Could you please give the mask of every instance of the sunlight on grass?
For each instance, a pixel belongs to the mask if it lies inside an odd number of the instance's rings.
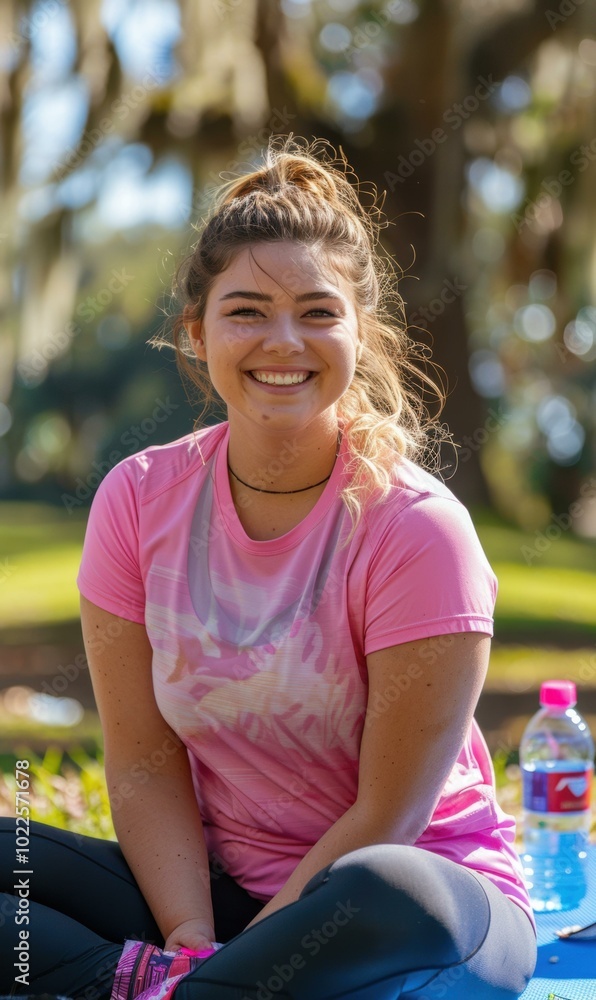
[[[81,554],[80,544],[65,542],[33,552],[21,552],[9,557],[6,577],[4,581],[0,606],[0,627],[38,625],[60,622],[76,619],[79,613],[79,596],[76,580]]]
[[[68,760],[61,749],[50,745],[41,759],[25,746],[18,749],[19,759],[30,761],[28,770],[31,784],[28,802],[31,819],[78,833],[112,840],[116,839],[111,815],[102,756],[92,757],[79,747],[69,748]],[[14,766],[0,774],[0,815],[15,816],[16,778]]]
[[[79,612],[79,598],[75,581],[80,561],[87,514],[82,508],[70,515],[63,509],[44,504],[3,502],[0,506],[0,550],[4,574],[0,607],[0,627],[39,625],[58,623],[77,619]]]
[[[572,680],[579,686],[596,686],[596,654],[593,648],[587,647],[574,650],[562,650],[554,648],[536,648],[531,646],[513,645],[503,645],[493,642],[485,688],[493,690],[498,689],[513,693],[536,689],[544,679],[561,678]]]
[[[532,621],[545,621],[551,623],[569,622],[596,627],[596,574],[573,569],[549,567],[534,568],[521,566],[505,562],[493,562],[493,568],[499,580],[499,591],[496,608],[496,618],[505,617],[509,620]]]
[[[516,527],[502,524],[491,510],[471,508],[471,515],[480,540],[490,562],[505,562],[519,564],[531,570],[537,570],[545,566],[574,568],[592,573],[596,572],[596,540],[583,539],[563,532],[551,541],[541,532],[526,533]],[[540,547],[544,551],[538,551],[535,544],[541,539]]]

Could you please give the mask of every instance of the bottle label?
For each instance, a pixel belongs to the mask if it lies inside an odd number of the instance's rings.
[[[590,765],[585,771],[553,772],[523,770],[523,804],[526,809],[538,812],[560,813],[588,811],[590,807],[593,769]]]

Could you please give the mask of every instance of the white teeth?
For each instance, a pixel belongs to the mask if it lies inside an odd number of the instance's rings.
[[[307,379],[310,373],[289,373],[285,374],[262,371],[252,371],[251,373],[256,380],[270,384],[281,385],[299,384]]]

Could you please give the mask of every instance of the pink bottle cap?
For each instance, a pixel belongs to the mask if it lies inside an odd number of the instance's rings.
[[[540,690],[540,705],[546,707],[553,707],[566,708],[573,706],[577,703],[577,692],[575,682],[564,680],[550,680],[542,683]]]

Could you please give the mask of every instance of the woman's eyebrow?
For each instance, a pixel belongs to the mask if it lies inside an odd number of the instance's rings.
[[[318,290],[304,293],[295,297],[295,302],[311,301],[326,298],[335,299],[342,302],[342,297],[335,292],[330,290]],[[273,302],[272,296],[256,292],[238,290],[227,293],[220,298],[220,301],[237,297],[246,299]]]

